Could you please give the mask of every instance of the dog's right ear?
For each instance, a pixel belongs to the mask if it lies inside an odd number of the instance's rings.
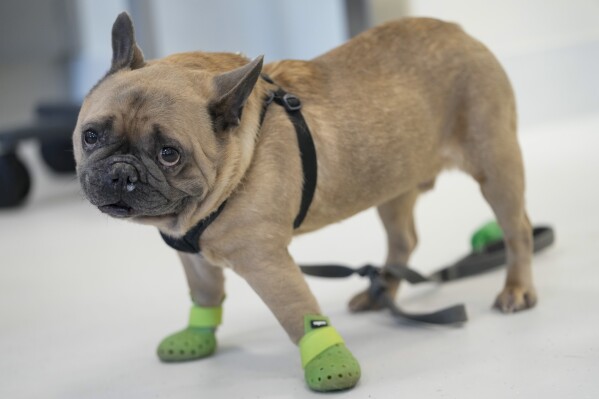
[[[214,130],[218,132],[227,130],[231,128],[239,125],[243,108],[260,75],[263,64],[263,56],[259,56],[247,64],[231,71],[216,76],[213,81],[216,93],[216,100],[211,103],[209,107],[209,111],[212,119]]]
[[[108,74],[111,74],[119,70],[127,68],[132,69],[141,68],[145,63],[142,52],[137,45],[135,40],[133,24],[131,18],[126,12],[122,12],[116,19],[112,28],[112,46],[113,52],[111,68]]]

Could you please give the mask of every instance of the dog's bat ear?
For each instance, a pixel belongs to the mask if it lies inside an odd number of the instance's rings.
[[[125,68],[134,69],[141,68],[144,64],[143,53],[137,45],[135,40],[133,24],[131,18],[125,11],[117,16],[112,28],[112,47],[113,51],[112,62],[109,74]]]
[[[210,104],[209,109],[215,131],[225,131],[235,126],[239,125],[243,108],[261,72],[263,64],[263,56],[259,56],[247,64],[239,68],[216,76],[213,82],[216,91],[215,100]]]

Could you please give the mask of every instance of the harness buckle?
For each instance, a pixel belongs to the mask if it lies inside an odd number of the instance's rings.
[[[302,105],[300,99],[294,95],[290,93],[286,93],[281,99],[284,106],[288,111],[297,111],[301,109]]]
[[[267,106],[271,104],[275,98],[275,93],[271,91],[269,92],[268,93],[267,97],[264,101],[264,106]]]

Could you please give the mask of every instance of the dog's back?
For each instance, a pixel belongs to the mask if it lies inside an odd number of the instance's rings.
[[[334,215],[343,218],[419,186],[427,186],[443,168],[455,166],[471,171],[470,153],[476,153],[477,149],[464,153],[464,143],[471,143],[472,135],[491,135],[496,130],[509,134],[505,129],[487,129],[474,125],[480,120],[489,121],[489,115],[482,115],[489,109],[505,113],[503,120],[513,121],[515,117],[513,94],[508,80],[497,60],[485,46],[465,33],[458,25],[428,18],[408,18],[388,23],[365,32],[346,43],[310,61],[283,61],[268,65],[266,71],[288,90],[300,96],[306,105],[304,111],[313,129],[318,148],[327,148],[319,153],[319,161],[332,177],[323,188],[327,197],[340,198],[337,209],[344,210],[343,214]],[[336,193],[347,192],[348,187],[370,187],[367,191],[353,189],[356,195],[345,199]],[[332,215],[323,215],[313,218],[326,223],[333,222]]]

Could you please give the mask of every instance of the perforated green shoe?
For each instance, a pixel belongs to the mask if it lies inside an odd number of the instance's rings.
[[[306,382],[310,388],[316,391],[335,391],[353,388],[361,377],[361,370],[358,362],[347,348],[342,338],[334,328],[330,326],[329,318],[322,316],[306,315],[304,319],[306,332],[299,344]]]
[[[160,359],[165,362],[179,362],[200,359],[211,355],[215,352],[217,345],[215,333],[216,327],[221,324],[222,316],[222,307],[201,307],[193,305],[190,312],[188,327],[165,338],[159,345],[157,349],[157,354]]]

